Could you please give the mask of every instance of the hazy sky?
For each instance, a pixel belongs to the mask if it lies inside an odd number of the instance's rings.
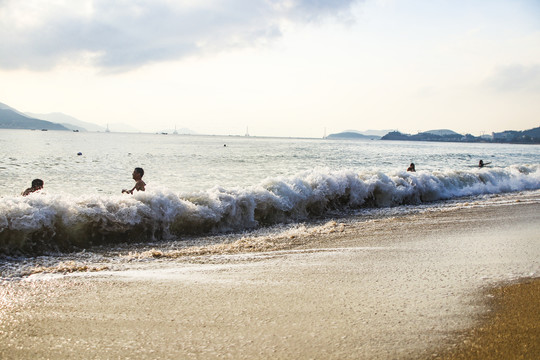
[[[82,120],[102,125],[122,122],[148,132],[185,127],[204,134],[244,134],[247,126],[251,135],[316,137],[345,130],[392,129],[410,133],[445,128],[476,135],[509,129],[522,130],[540,126],[540,0],[141,0],[0,0],[0,101],[21,111],[36,113],[62,112]]]

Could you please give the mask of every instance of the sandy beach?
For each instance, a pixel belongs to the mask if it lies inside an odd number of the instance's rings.
[[[493,312],[485,314],[485,319],[479,321],[478,325],[466,331],[458,337],[463,340],[458,346],[450,350],[446,350],[440,359],[506,359],[537,359],[540,354],[540,299],[540,279],[526,279],[514,284],[497,287],[489,290],[488,294],[492,299],[489,304]]]
[[[540,271],[540,201],[486,206],[473,206],[364,221],[335,222],[325,227],[333,230],[294,237],[274,251],[230,253],[177,257],[162,256],[134,263],[120,270],[63,274],[36,274],[24,280],[7,281],[2,284],[0,320],[0,357],[4,359],[222,359],[406,359],[457,358],[467,350],[463,344],[479,344],[481,358],[507,358],[508,354],[532,359],[538,357],[538,322],[523,332],[537,336],[525,337],[525,345],[503,354],[488,347],[495,342],[472,342],[484,332],[500,338],[512,319],[521,321],[527,312],[515,312],[502,319],[502,327],[486,325],[505,310],[499,302],[508,287],[517,295],[506,301],[516,304],[525,296],[537,305],[539,299],[529,287],[515,287],[522,279],[538,278]],[[538,281],[525,280],[530,283],[538,290]]]

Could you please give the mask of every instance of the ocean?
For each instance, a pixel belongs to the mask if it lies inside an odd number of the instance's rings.
[[[206,241],[217,243],[252,232],[273,236],[284,231],[303,231],[311,225],[353,216],[356,221],[375,216],[393,216],[404,212],[433,210],[473,202],[480,205],[503,201],[526,201],[527,194],[540,190],[540,146],[504,144],[376,141],[348,141],[316,139],[113,133],[102,133],[14,130],[0,130],[0,170],[3,180],[0,189],[0,253],[3,259],[2,277],[23,274],[17,265],[23,259],[69,254],[76,259],[119,246],[128,252],[143,247],[163,246],[186,247]],[[146,191],[128,195],[120,191],[134,186],[131,175],[135,167],[144,167]],[[34,178],[44,179],[44,189],[26,197],[20,196]],[[415,162],[417,173],[405,171],[411,162]],[[480,169],[477,162],[481,159],[492,164]]]

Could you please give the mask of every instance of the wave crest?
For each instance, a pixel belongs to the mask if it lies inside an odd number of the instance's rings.
[[[359,173],[351,170],[333,171],[326,169],[307,171],[291,177],[270,178],[253,187],[227,189],[216,187],[201,192],[179,195],[165,189],[138,193],[133,196],[92,196],[88,195],[77,197],[36,193],[26,197],[6,197],[0,205],[0,252],[7,255],[24,253],[33,255],[49,251],[71,251],[95,245],[131,242],[143,242],[181,237],[186,234],[198,234],[248,229],[263,225],[307,219],[316,216],[323,216],[330,211],[342,211],[364,207],[384,207],[435,201],[465,196],[540,189],[540,165],[522,165],[505,168],[473,169],[466,171],[424,172],[413,173],[401,172],[392,174],[378,173]]]

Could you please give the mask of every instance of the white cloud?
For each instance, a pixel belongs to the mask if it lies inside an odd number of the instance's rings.
[[[109,70],[126,70],[150,63],[177,59],[188,56],[221,51],[234,47],[245,47],[279,37],[284,23],[317,21],[327,17],[338,17],[348,12],[352,4],[359,0],[274,0],[184,1],[179,3],[168,0],[98,0],[72,1],[59,0],[46,2],[33,0],[0,0],[0,69],[27,68],[34,70],[49,69],[66,60],[73,62],[90,62],[94,65]]]

